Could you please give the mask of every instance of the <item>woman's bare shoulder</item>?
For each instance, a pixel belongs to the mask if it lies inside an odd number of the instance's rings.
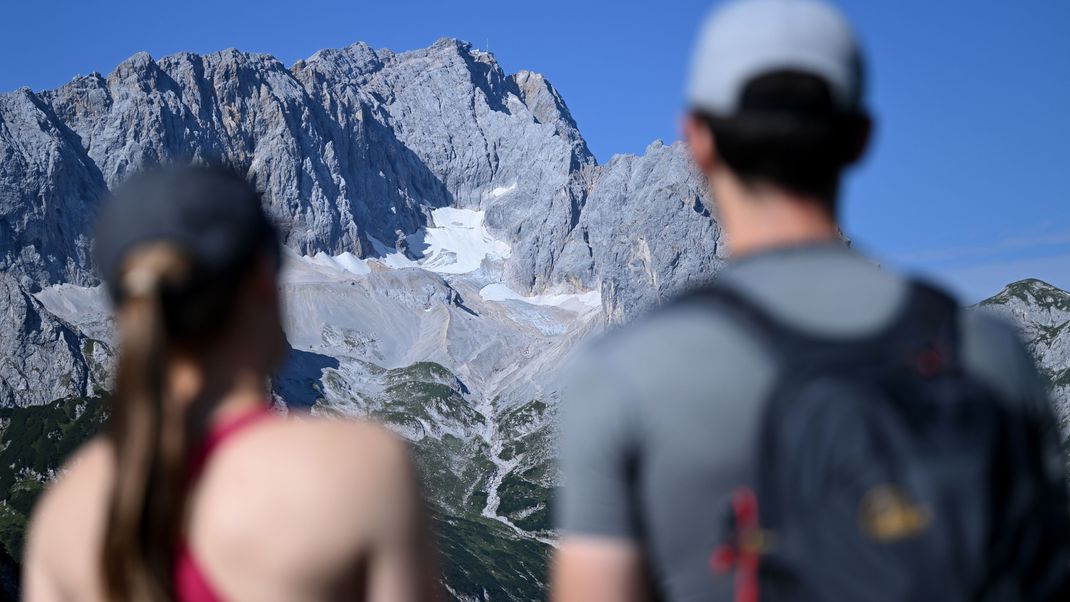
[[[403,439],[382,424],[371,420],[361,419],[345,419],[310,417],[299,417],[282,421],[284,437],[293,439],[295,443],[312,443],[301,448],[315,454],[330,454],[352,452],[370,453],[376,455],[396,455],[405,452],[407,447]]]
[[[358,483],[363,486],[407,476],[410,471],[409,447],[405,441],[384,426],[371,421],[335,419],[302,416],[277,421],[236,443],[233,455],[219,464],[229,464],[236,469],[237,463],[246,464],[255,462],[265,468],[270,466],[277,476],[283,474],[289,480],[300,481],[311,487],[320,482],[327,486],[344,486],[348,483]]]
[[[108,497],[114,472],[110,445],[102,438],[97,438],[84,445],[66,462],[49,485],[34,509],[29,531],[25,555],[28,572],[50,575],[49,580],[88,591],[96,582],[95,558],[103,537]]]
[[[259,537],[264,525],[271,525],[271,543],[283,549],[315,550],[338,545],[364,546],[376,528],[399,507],[407,506],[416,494],[412,484],[414,472],[406,443],[383,426],[363,421],[348,421],[301,417],[274,421],[247,433],[221,449],[202,478],[196,505],[204,510],[194,519],[192,538],[203,542],[216,541],[221,532],[244,532]],[[278,525],[278,516],[302,517],[285,528]]]
[[[40,522],[44,517],[61,519],[67,517],[74,521],[83,521],[87,513],[99,512],[103,509],[114,473],[112,456],[110,444],[102,437],[97,437],[81,447],[64,463],[48,486],[34,510],[34,522]]]

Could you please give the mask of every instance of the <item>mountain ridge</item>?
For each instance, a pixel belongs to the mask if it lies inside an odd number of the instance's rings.
[[[0,227],[9,231],[11,244],[0,246],[0,269],[16,272],[31,290],[62,282],[94,283],[88,253],[91,217],[104,194],[132,171],[161,162],[221,160],[236,166],[258,184],[290,247],[303,254],[351,252],[365,258],[426,225],[429,210],[446,206],[483,209],[489,226],[524,259],[507,264],[503,278],[515,289],[531,294],[602,287],[604,280],[621,280],[606,258],[619,256],[639,241],[611,236],[591,248],[589,223],[614,212],[642,225],[651,212],[671,238],[687,238],[690,244],[652,253],[667,264],[721,237],[715,222],[631,199],[642,195],[616,195],[614,168],[643,158],[625,155],[598,166],[561,96],[544,76],[525,70],[507,76],[492,56],[456,39],[442,38],[430,47],[404,52],[377,50],[359,42],[342,49],[323,49],[287,68],[271,55],[228,50],[208,54],[178,53],[157,59],[140,52],[123,61],[109,75],[80,76],[53,90],[0,94],[0,124],[35,117],[55,131],[30,139],[23,129],[0,128],[0,156],[54,157],[26,168],[0,167]],[[626,308],[665,292],[649,279],[608,285],[602,296]],[[700,205],[706,189],[686,165],[681,146],[670,147],[680,194]],[[712,276],[722,257],[699,253],[690,273]],[[61,213],[68,222],[41,215],[33,220],[15,219],[14,213],[35,206]],[[21,183],[31,171],[42,181],[34,186]],[[53,189],[52,198],[45,204],[34,197]],[[615,203],[612,207],[589,206],[592,199]]]

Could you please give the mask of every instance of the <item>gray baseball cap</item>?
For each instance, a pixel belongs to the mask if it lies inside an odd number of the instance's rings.
[[[861,53],[851,28],[840,12],[829,4],[816,0],[735,0],[711,12],[700,31],[693,58],[687,93],[692,108],[721,116],[730,116],[739,112],[745,86],[757,77],[781,70],[802,72],[819,77],[828,84],[837,109],[850,113],[861,108],[863,83]]]

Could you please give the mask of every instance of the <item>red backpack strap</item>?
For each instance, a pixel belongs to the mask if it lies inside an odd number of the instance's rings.
[[[735,531],[733,541],[722,545],[715,549],[709,561],[711,569],[721,575],[734,570],[734,602],[759,602],[759,571],[760,559],[767,545],[765,534],[759,524],[759,510],[757,497],[750,487],[742,487],[733,493],[731,502]]]

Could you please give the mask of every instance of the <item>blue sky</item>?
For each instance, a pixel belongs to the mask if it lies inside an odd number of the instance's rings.
[[[869,98],[878,122],[873,152],[849,179],[844,202],[845,230],[858,245],[893,265],[935,274],[953,283],[968,300],[979,300],[1018,278],[1039,277],[1070,290],[1070,35],[1070,3],[1065,0],[839,0],[839,4],[858,28],[870,63]],[[617,153],[640,153],[653,139],[676,140],[686,66],[694,31],[711,2],[686,0],[666,2],[582,1],[500,2],[472,1],[283,2],[273,0],[140,2],[10,2],[0,9],[1,90],[54,88],[79,73],[108,72],[121,60],[142,49],[157,57],[178,51],[210,52],[229,47],[274,54],[288,64],[321,48],[343,46],[357,40],[397,50],[426,46],[441,36],[458,37],[491,49],[508,72],[527,68],[545,73],[561,92],[600,162]]]

